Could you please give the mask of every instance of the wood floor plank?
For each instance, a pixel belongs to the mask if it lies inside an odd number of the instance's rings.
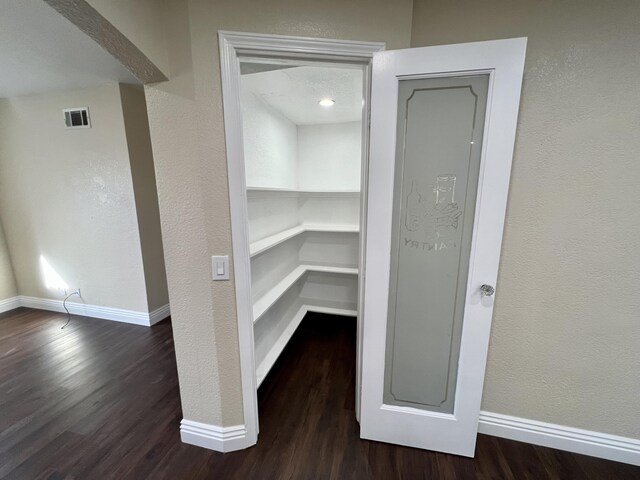
[[[479,434],[475,459],[361,440],[354,410],[356,326],[353,318],[308,314],[259,390],[260,433],[258,445],[243,451],[223,454],[180,443],[179,424],[182,417],[170,320],[148,328],[76,316],[65,330],[59,330],[67,318],[61,314],[22,308],[0,315],[0,479],[48,479],[52,480],[107,479],[152,480],[173,479],[355,479],[359,480],[396,479],[617,479],[640,479],[640,468]]]

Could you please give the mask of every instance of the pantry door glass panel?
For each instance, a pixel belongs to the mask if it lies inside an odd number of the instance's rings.
[[[453,414],[457,370],[480,161],[489,76],[485,75],[431,78],[399,81],[398,93],[397,135],[391,258],[391,270],[385,366],[385,403]]]

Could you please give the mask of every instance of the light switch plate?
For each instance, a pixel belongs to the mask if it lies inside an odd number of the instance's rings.
[[[229,280],[229,258],[227,254],[223,256],[212,256],[212,279],[215,281],[225,280]]]

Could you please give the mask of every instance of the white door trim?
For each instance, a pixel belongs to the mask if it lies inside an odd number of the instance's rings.
[[[247,208],[240,94],[240,79],[239,56],[255,54],[313,60],[339,61],[346,63],[356,63],[364,66],[366,103],[368,107],[368,90],[371,60],[374,53],[385,49],[384,43],[365,42],[220,31],[219,40],[229,191],[232,236],[233,264],[233,276],[235,285],[245,430],[244,449],[257,443],[258,425],[258,412],[251,295],[250,289],[251,283]],[[368,146],[368,117],[363,120],[363,145]],[[361,265],[364,265],[364,237],[361,233]],[[366,212],[366,193],[362,194],[361,213]],[[362,329],[359,324],[358,352],[360,352],[360,333]],[[363,175],[366,175],[366,161],[363,162]],[[363,160],[368,150],[363,148]],[[357,357],[358,369],[361,357]],[[363,233],[364,227],[362,216],[361,223]]]
[[[479,290],[482,284],[496,285],[516,127],[527,38],[512,39],[381,52],[374,57],[371,134],[372,141],[369,168],[368,228],[377,235],[367,235],[367,280],[365,288],[365,319],[364,324],[361,437],[468,456],[473,456],[484,376],[492,313],[492,308],[481,304]],[[489,72],[490,79],[470,256],[455,403],[454,414],[435,413],[415,408],[385,405],[383,401],[386,335],[389,290],[394,173],[396,145],[396,128],[398,79],[465,75]]]

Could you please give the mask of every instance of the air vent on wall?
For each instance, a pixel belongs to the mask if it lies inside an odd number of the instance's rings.
[[[68,108],[63,110],[65,123],[67,128],[90,128],[90,123],[88,107],[77,107],[73,108]]]

